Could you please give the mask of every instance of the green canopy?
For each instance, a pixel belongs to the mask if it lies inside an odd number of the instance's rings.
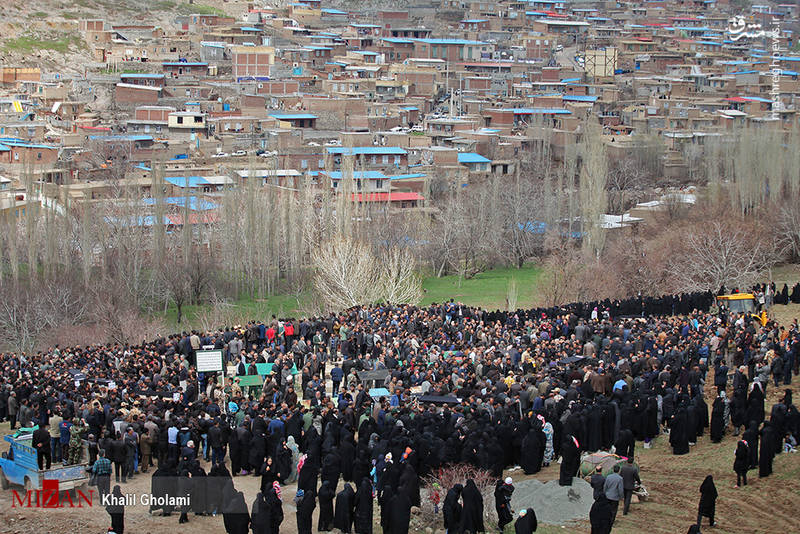
[[[238,376],[239,382],[240,387],[250,386],[263,386],[264,380],[263,376],[258,375],[250,375]]]
[[[264,376],[272,374],[273,363],[257,363],[256,366],[258,374]],[[299,374],[295,363],[293,365],[291,370],[291,374],[294,375]]]

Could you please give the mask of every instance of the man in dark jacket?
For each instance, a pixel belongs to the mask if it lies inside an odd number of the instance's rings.
[[[620,470],[620,474],[623,480],[624,500],[623,511],[623,515],[627,515],[629,510],[633,491],[637,484],[641,484],[638,467],[633,462],[633,458],[628,458],[627,463],[622,466]]]
[[[14,430],[16,426],[17,419],[19,407],[16,395],[16,393],[12,391],[9,395],[7,402],[7,406],[8,418],[10,422],[10,430]]]
[[[211,457],[212,467],[213,467],[223,462],[225,453],[222,432],[218,418],[212,427],[209,428],[207,435],[207,442],[212,452]]]
[[[604,495],[605,476],[602,473],[602,466],[597,464],[595,471],[590,480],[590,484],[593,489],[593,496],[594,500],[598,499],[600,495]]]
[[[37,452],[37,461],[39,470],[43,470],[44,462],[46,458],[46,469],[51,469],[52,455],[50,440],[49,425],[50,424],[44,423],[33,433],[32,440],[32,444]]]
[[[728,379],[728,368],[722,360],[721,358],[717,358],[715,362],[714,369],[714,384],[718,391],[718,393],[726,390]]]
[[[335,365],[331,370],[331,378],[333,386],[332,395],[335,398],[337,394],[343,377],[343,370],[339,365]]]

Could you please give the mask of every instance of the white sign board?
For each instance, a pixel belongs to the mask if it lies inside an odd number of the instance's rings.
[[[223,356],[221,350],[197,350],[196,354],[197,372],[217,372],[223,370]]]

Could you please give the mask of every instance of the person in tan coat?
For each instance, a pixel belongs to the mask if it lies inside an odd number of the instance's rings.
[[[152,465],[152,449],[155,437],[151,435],[150,429],[143,429],[139,445],[142,457],[141,468],[141,473],[147,473],[149,465]]]

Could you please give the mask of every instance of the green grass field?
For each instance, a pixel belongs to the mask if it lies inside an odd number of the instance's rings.
[[[294,295],[276,295],[276,296],[260,299],[247,298],[238,300],[232,303],[236,315],[254,319],[264,319],[269,317],[273,314],[280,316],[292,315],[298,312],[298,302]],[[198,318],[210,306],[206,305],[189,305],[183,307],[183,325],[192,327],[197,326]],[[169,306],[166,315],[161,315],[169,327],[177,325],[177,309],[173,306]],[[301,299],[307,296],[302,294]]]
[[[222,9],[212,6],[200,4],[195,4],[181,3],[177,8],[178,13],[186,15],[193,14],[226,16],[226,13]],[[174,4],[171,2],[161,2],[165,5]]]
[[[517,307],[533,307],[535,286],[542,270],[535,266],[526,266],[521,269],[509,268],[495,269],[481,273],[470,279],[461,279],[457,276],[431,277],[423,279],[424,296],[421,304],[425,305],[435,302],[443,302],[451,298],[471,306],[481,306],[488,309],[505,309],[509,283],[513,279],[517,283]],[[279,316],[302,315],[303,304],[311,300],[313,296],[309,290],[304,290],[299,297],[292,295],[278,295],[261,299],[246,298],[232,302],[232,310],[236,316],[257,319],[269,318],[272,314]],[[198,325],[200,316],[208,311],[209,305],[197,305],[184,307],[182,325],[194,327]],[[161,315],[168,326],[177,326],[177,311],[174,306],[170,306],[165,315]]]
[[[443,302],[451,298],[471,306],[479,306],[489,309],[505,309],[509,283],[513,278],[516,282],[518,307],[529,307],[533,306],[535,286],[542,272],[541,268],[534,266],[526,266],[520,269],[512,268],[505,268],[495,269],[480,273],[473,278],[460,280],[458,276],[432,277],[426,278],[423,282],[425,293],[422,304],[429,304],[433,302]]]
[[[85,45],[80,37],[76,35],[68,35],[55,39],[41,39],[28,35],[24,35],[14,39],[6,40],[2,46],[2,50],[6,52],[32,53],[41,50],[51,50],[62,53],[66,53],[72,48],[85,48]]]

